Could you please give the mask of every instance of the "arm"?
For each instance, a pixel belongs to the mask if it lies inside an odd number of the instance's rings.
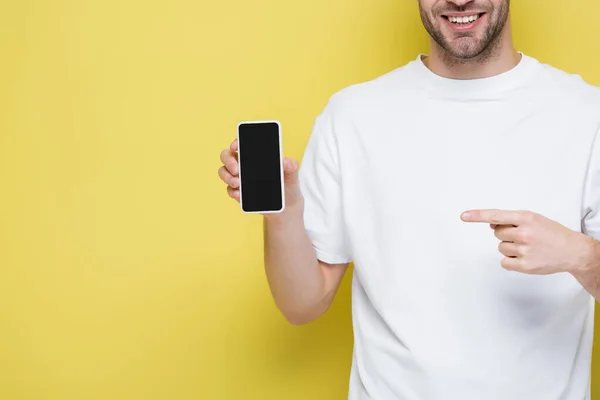
[[[349,264],[327,264],[317,260],[312,244],[306,232],[303,219],[303,204],[298,204],[287,209],[283,213],[264,217],[264,228],[265,266],[267,278],[275,303],[289,322],[296,325],[308,323],[320,317],[330,306]]]
[[[296,325],[308,323],[322,315],[331,304],[347,268],[350,263],[330,264],[319,261],[306,229],[304,215],[305,202],[300,190],[298,179],[298,163],[294,160],[285,158],[284,163],[286,199],[286,210],[278,214],[265,214],[263,222],[264,226],[264,252],[266,273],[271,292],[277,306],[289,322]],[[238,144],[236,139],[229,148],[220,153],[223,165],[219,170],[219,176],[228,185],[227,189],[229,196],[240,202],[239,175],[236,152]]]
[[[304,155],[303,170],[301,174],[296,159],[284,158],[285,210],[278,214],[263,214],[265,270],[271,292],[277,306],[289,322],[297,325],[311,322],[323,314],[330,306],[351,260],[349,247],[346,240],[341,211],[341,191],[339,166],[337,162],[337,148],[333,135],[331,115],[324,113],[316,122]],[[228,185],[227,192],[231,198],[240,201],[240,185],[237,153],[239,146],[236,138],[228,149],[221,151],[222,166],[218,170],[220,179]]]

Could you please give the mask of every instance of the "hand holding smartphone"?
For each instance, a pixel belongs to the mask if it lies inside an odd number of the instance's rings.
[[[239,198],[241,208],[244,213],[254,214],[282,213],[285,208],[284,171],[282,145],[281,124],[277,121],[245,121],[239,123],[237,127],[238,150]]]

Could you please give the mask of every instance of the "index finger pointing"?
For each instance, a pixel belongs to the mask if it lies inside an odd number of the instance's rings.
[[[521,213],[517,211],[514,211],[491,209],[485,210],[470,210],[465,212],[461,215],[461,219],[466,222],[478,222],[487,223],[495,225],[519,225],[521,222]]]

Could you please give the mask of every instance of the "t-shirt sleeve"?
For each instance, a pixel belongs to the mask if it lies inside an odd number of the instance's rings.
[[[329,264],[340,264],[352,262],[346,238],[347,234],[344,225],[340,163],[337,143],[333,126],[332,118],[328,113],[324,112],[316,118],[299,170],[299,182],[301,191],[304,198],[304,222],[306,231],[312,243],[318,259]]]
[[[600,240],[600,131],[595,139],[588,167],[588,171],[586,179],[584,201],[584,209],[583,232],[597,240]]]

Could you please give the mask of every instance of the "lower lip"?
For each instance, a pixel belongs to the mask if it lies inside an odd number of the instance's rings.
[[[462,32],[474,30],[481,22],[483,18],[485,18],[487,14],[484,14],[481,16],[476,20],[471,23],[467,24],[455,24],[449,21],[446,17],[442,17],[447,25],[453,30],[458,32]]]

